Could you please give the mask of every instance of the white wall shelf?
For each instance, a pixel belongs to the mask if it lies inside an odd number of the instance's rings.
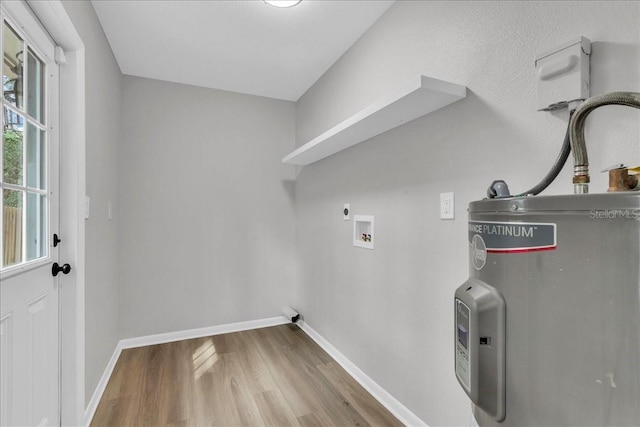
[[[377,101],[297,149],[283,158],[283,163],[299,165],[308,165],[415,119],[444,107],[466,97],[466,87],[456,84],[424,76],[420,76],[393,94]]]

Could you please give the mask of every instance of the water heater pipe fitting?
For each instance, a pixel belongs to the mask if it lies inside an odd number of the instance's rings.
[[[616,192],[633,190],[638,187],[638,177],[635,175],[629,175],[629,170],[625,167],[618,168],[612,169],[608,171],[609,177],[609,185],[608,192]]]
[[[605,105],[623,105],[636,108],[640,108],[640,93],[634,92],[613,92],[608,94],[592,97],[587,99],[577,108],[570,121],[570,143],[574,158],[574,172],[573,181],[575,194],[588,193],[588,183],[590,182],[588,166],[588,158],[584,136],[585,121],[590,112],[599,107]]]

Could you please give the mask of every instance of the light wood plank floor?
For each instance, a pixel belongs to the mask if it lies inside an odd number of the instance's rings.
[[[266,328],[125,350],[121,354],[92,422],[92,426],[327,426],[371,425],[402,426],[400,422],[367,392],[326,353],[299,328],[293,324]]]

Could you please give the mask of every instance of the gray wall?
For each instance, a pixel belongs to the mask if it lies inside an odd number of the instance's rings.
[[[289,304],[294,283],[294,241],[293,170],[280,162],[282,154],[294,149],[295,109],[291,102],[126,76],[123,88],[123,135],[120,154],[120,177],[121,225],[120,230],[121,338],[126,338],[277,316],[282,305]]]
[[[308,323],[378,383],[430,425],[464,425],[469,423],[469,402],[456,381],[453,370],[453,290],[467,278],[466,209],[468,202],[483,197],[492,179],[506,179],[514,192],[524,191],[537,183],[555,160],[565,131],[566,113],[535,112],[534,55],[582,35],[592,40],[592,95],[617,90],[640,90],[640,2],[427,2],[399,1],[296,103],[297,146],[304,143],[420,74],[451,81],[468,87],[467,99],[299,170],[295,186],[299,297],[296,303]],[[586,135],[593,175],[592,193],[606,191],[606,178],[598,171],[617,161],[636,166],[640,155],[638,110],[621,107],[605,107],[589,116]],[[342,221],[342,203],[350,203],[352,213],[375,215],[375,251],[352,247],[352,222]],[[453,191],[456,197],[455,221],[439,220],[439,193]],[[548,193],[571,193],[570,165],[566,167]]]
[[[117,210],[119,180],[118,175],[118,157],[121,123],[120,115],[122,75],[90,2],[65,1],[64,6],[85,45],[86,125],[86,191],[91,200],[91,217],[86,222],[85,329],[85,398],[88,402],[119,340],[118,253],[117,231],[119,226]],[[107,205],[110,201],[113,205],[114,215],[112,220],[107,219]]]

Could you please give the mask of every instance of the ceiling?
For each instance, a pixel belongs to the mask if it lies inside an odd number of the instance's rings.
[[[203,1],[181,0],[91,0],[121,70],[124,74],[294,101],[298,100],[325,72],[394,2],[383,0],[304,0],[297,6],[290,8],[279,8],[265,4],[262,0],[215,0]]]

